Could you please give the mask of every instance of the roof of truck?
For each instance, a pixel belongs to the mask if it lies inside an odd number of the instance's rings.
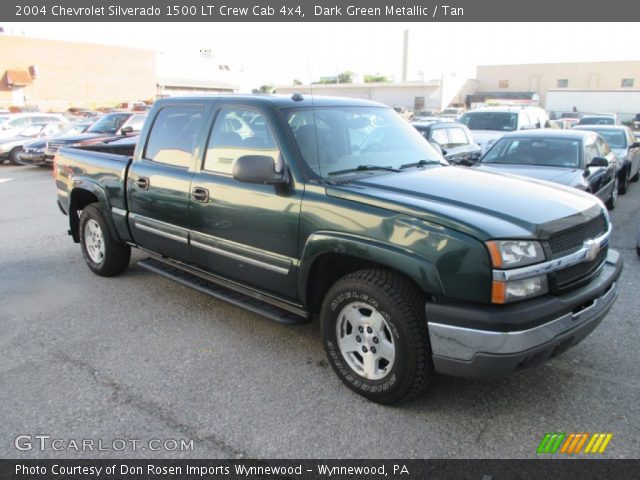
[[[351,106],[374,107],[389,107],[386,105],[373,101],[342,97],[336,97],[317,95],[311,95],[295,94],[291,95],[243,94],[225,94],[223,95],[217,95],[173,97],[158,100],[156,103],[170,103],[196,101],[208,101],[236,99],[240,101],[245,101],[253,103],[265,103],[270,104],[278,108],[285,108],[307,106]]]

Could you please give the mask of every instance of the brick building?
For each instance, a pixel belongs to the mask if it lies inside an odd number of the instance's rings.
[[[63,110],[71,106],[94,108],[102,106],[113,106],[118,102],[152,99],[156,98],[156,57],[153,51],[125,47],[49,40],[0,34],[0,108],[12,105],[31,104],[39,106],[42,111]]]

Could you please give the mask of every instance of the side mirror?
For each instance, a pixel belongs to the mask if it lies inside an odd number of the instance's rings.
[[[286,182],[285,176],[281,173],[276,172],[273,158],[269,156],[259,155],[245,155],[236,159],[233,165],[232,175],[234,179],[241,182],[261,184],[280,184]]]
[[[629,147],[633,149],[636,148],[640,148],[640,142],[635,142]]]
[[[121,134],[126,136],[134,133],[134,130],[132,126],[127,126],[121,129]]]
[[[608,167],[609,163],[607,159],[603,157],[594,157],[591,162],[586,166],[589,167]]]

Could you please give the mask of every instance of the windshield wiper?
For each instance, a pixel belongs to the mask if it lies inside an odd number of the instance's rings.
[[[438,164],[439,165],[444,165],[441,161],[437,160],[419,160],[421,161],[410,163],[404,164],[400,166],[400,169],[404,169],[414,167],[420,167],[422,166]]]
[[[337,171],[329,172],[328,175],[337,175],[356,172],[361,171],[368,171],[381,170],[386,171],[399,172],[399,169],[388,166],[366,165],[358,165],[357,167],[348,169],[341,170]]]

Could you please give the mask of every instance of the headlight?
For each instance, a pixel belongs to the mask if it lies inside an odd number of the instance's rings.
[[[491,260],[494,268],[511,268],[529,265],[541,262],[545,259],[543,250],[539,242],[535,241],[513,240],[497,240],[487,242],[486,244],[491,256]]]
[[[493,281],[492,288],[492,303],[503,304],[518,301],[537,296],[542,295],[548,292],[548,284],[546,275],[539,275],[537,276],[519,280],[514,280],[503,282],[497,281]]]

